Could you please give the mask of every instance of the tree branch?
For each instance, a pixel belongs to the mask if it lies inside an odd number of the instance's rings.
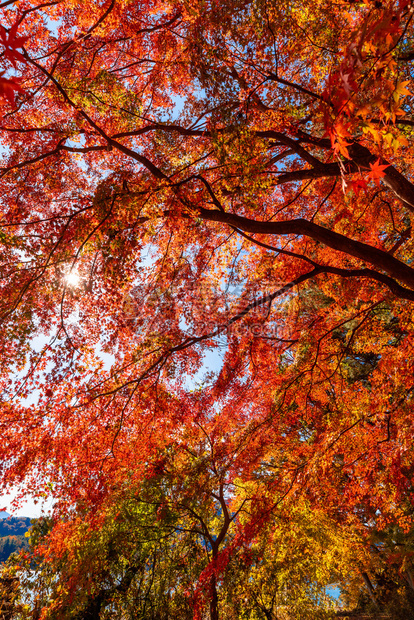
[[[197,216],[204,220],[225,223],[233,227],[238,228],[246,232],[271,235],[299,235],[309,237],[335,250],[355,257],[373,265],[378,269],[383,270],[395,279],[414,289],[414,269],[403,263],[386,252],[350,238],[303,219],[292,220],[277,222],[268,222],[253,220],[234,214],[213,210],[198,208],[196,212]]]

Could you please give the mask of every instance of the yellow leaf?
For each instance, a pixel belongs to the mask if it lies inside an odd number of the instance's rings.
[[[395,138],[392,145],[394,147],[392,148],[397,148],[400,146],[408,146],[408,141],[405,136],[401,135],[397,137],[399,138]]]
[[[412,94],[405,86],[411,82],[408,80],[403,82],[398,83],[393,93],[393,97],[396,102],[397,102],[400,97],[404,97]]]

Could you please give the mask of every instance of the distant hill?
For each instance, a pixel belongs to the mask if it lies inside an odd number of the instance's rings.
[[[3,511],[1,512],[0,513],[0,519],[8,518],[10,516],[8,512]]]
[[[24,548],[28,548],[28,539],[23,536],[25,535],[20,535],[18,536],[6,536],[0,538],[0,563],[5,562],[9,557],[12,553],[17,552]]]
[[[28,530],[31,524],[31,518],[27,517],[11,517],[9,518],[2,518],[0,521],[0,537],[9,536],[13,536],[24,535]]]
[[[28,541],[24,535],[28,530],[31,524],[31,519],[28,517],[8,517],[7,513],[0,513],[0,515],[7,515],[5,516],[0,516],[0,563],[6,561],[11,554],[17,551],[28,546]]]

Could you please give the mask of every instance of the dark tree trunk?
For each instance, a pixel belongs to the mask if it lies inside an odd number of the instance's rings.
[[[379,605],[376,599],[373,586],[366,572],[363,572],[362,575],[364,581],[369,593],[369,595],[373,603],[377,609],[379,609]]]
[[[219,620],[218,607],[218,597],[216,581],[216,577],[214,575],[211,579],[210,588],[211,591],[210,596],[211,596],[210,601],[210,620]]]

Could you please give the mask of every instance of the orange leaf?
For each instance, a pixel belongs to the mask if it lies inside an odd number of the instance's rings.
[[[389,167],[389,164],[381,164],[379,158],[374,164],[370,164],[370,172],[368,173],[368,177],[375,181],[378,186],[379,184],[379,179],[385,176],[385,174],[384,170]]]

